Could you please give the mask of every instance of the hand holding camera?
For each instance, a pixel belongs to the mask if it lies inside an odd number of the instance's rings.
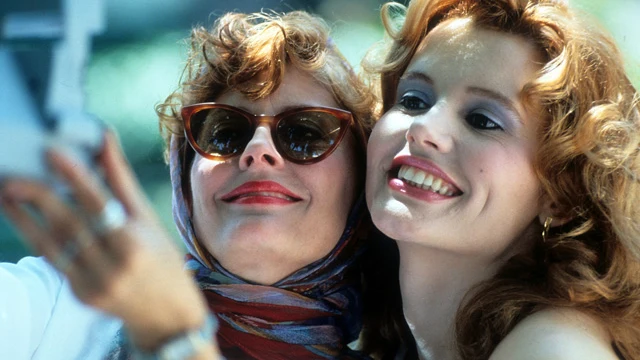
[[[59,18],[43,13],[16,13],[0,14],[3,32],[0,42],[0,78],[4,80],[0,90],[0,205],[5,214],[36,252],[44,256],[59,271],[67,276],[75,294],[81,301],[121,318],[139,347],[150,349],[176,333],[199,327],[207,312],[204,300],[194,282],[182,269],[181,255],[155,215],[114,137],[94,118],[84,111],[82,81],[91,36],[100,30],[102,22],[100,0],[64,0]]]

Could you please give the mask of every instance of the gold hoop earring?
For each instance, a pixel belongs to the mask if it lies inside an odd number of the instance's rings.
[[[549,232],[551,223],[552,223],[553,219],[552,217],[547,217],[545,220],[543,227],[542,236],[543,242],[546,242],[547,240],[547,236]]]

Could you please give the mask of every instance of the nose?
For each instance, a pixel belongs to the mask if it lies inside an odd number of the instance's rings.
[[[424,114],[416,116],[407,131],[406,135],[406,139],[410,146],[415,146],[432,149],[444,153],[448,153],[453,149],[454,143],[453,133],[456,119],[455,116],[445,109],[434,106]]]
[[[241,170],[247,170],[251,167],[267,167],[280,168],[284,167],[285,161],[276,149],[269,127],[265,125],[261,125],[257,127],[253,136],[240,156],[239,165]]]

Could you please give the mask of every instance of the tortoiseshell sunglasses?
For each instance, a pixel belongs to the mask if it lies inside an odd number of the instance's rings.
[[[326,107],[301,107],[285,111],[276,115],[255,115],[233,106],[208,102],[184,106],[181,113],[184,123],[185,133],[192,148],[203,157],[214,160],[224,160],[241,154],[254,135],[256,128],[261,124],[268,124],[276,148],[282,157],[297,164],[310,164],[318,162],[329,156],[338,146],[354,121],[351,113],[345,110]]]

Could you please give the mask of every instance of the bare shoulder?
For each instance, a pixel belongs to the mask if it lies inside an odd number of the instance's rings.
[[[529,316],[519,323],[505,338],[497,347],[491,356],[489,360],[505,360],[510,359],[533,360],[582,360],[586,359],[603,360],[614,360],[618,359],[611,345],[611,339],[604,327],[594,318],[577,310],[569,309],[545,309]]]

